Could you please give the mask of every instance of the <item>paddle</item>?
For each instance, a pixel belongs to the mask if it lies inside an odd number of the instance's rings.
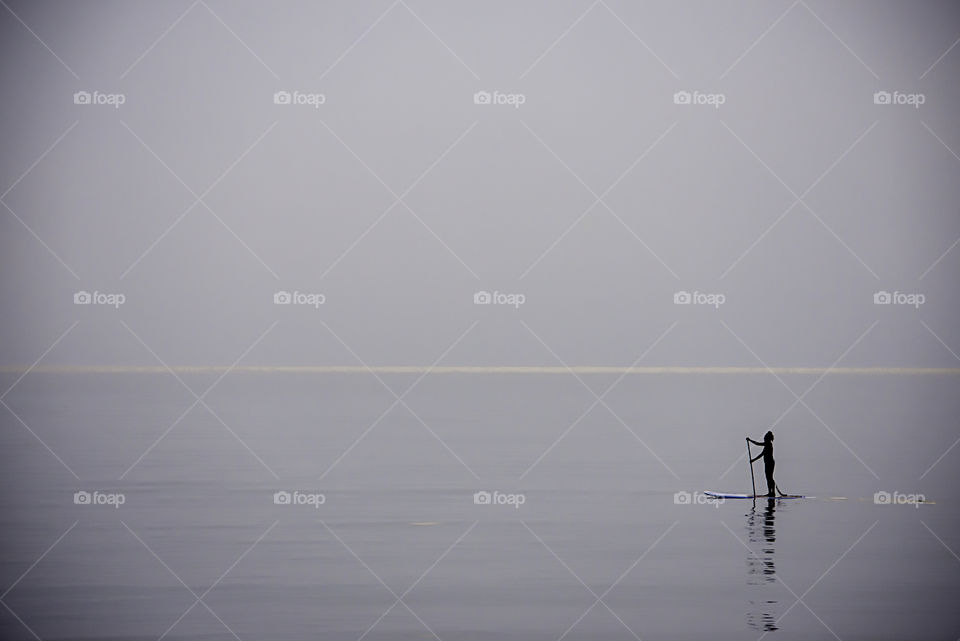
[[[751,454],[749,438],[747,438],[746,442],[748,453],[748,463],[750,467],[751,481],[753,493],[753,496],[756,497],[755,483],[752,465],[752,458]]]

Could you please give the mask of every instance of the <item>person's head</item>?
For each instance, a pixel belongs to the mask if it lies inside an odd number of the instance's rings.
[[[771,442],[774,440],[774,436],[772,432],[773,431],[768,431],[764,436],[764,442]]]

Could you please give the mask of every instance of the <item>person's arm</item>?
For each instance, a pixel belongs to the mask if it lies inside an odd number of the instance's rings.
[[[746,439],[748,442],[753,444],[757,446],[763,447],[766,443],[760,442],[754,441],[754,440],[747,437]]]
[[[751,464],[756,461],[763,457],[763,453],[761,452],[762,453],[758,455],[752,459],[750,460]]]

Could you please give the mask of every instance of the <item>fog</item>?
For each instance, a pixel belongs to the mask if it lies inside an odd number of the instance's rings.
[[[430,365],[476,321],[480,321],[444,360],[451,364],[628,366],[676,320],[677,324],[641,364],[709,366],[828,366],[878,320],[842,365],[953,367],[960,347],[955,285],[960,263],[956,148],[960,148],[956,49],[957,11],[948,3],[693,3],[400,3],[13,3],[3,13],[3,187],[0,363],[27,367],[76,321],[43,364],[158,365],[122,322],[171,365],[229,365],[272,324],[279,323],[244,360],[245,365],[359,365],[330,329],[367,364]],[[273,305],[277,290],[323,294],[323,306]],[[124,294],[123,305],[73,305],[73,293],[80,291]],[[877,291],[924,294],[923,305],[873,305]],[[673,304],[677,291],[723,294],[722,306]],[[524,295],[523,305],[473,305],[480,290]],[[76,91],[123,95],[122,104],[73,104]],[[874,104],[876,91],[922,96],[922,104]],[[277,91],[319,95],[314,104],[274,104]],[[479,91],[498,92],[505,104],[474,104]],[[674,104],[681,90],[700,97],[706,104]]]
[[[338,638],[561,639],[574,630],[588,638],[740,639],[778,629],[799,638],[957,638],[958,512],[949,494],[957,479],[960,354],[960,119],[960,12],[955,2],[828,1],[724,2],[344,0],[337,2],[5,0],[0,2],[0,437],[6,483],[0,493],[0,638]],[[759,439],[768,428],[777,433],[777,479],[796,500],[756,500],[767,489],[760,461],[748,480],[743,436]],[[704,489],[749,495],[716,501]]]

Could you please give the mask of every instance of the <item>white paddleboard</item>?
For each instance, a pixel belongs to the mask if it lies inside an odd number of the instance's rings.
[[[761,495],[716,492],[712,491],[705,491],[704,494],[715,498],[732,499],[755,499],[766,498],[789,499],[815,498],[801,495],[790,495],[771,497],[765,494]]]

